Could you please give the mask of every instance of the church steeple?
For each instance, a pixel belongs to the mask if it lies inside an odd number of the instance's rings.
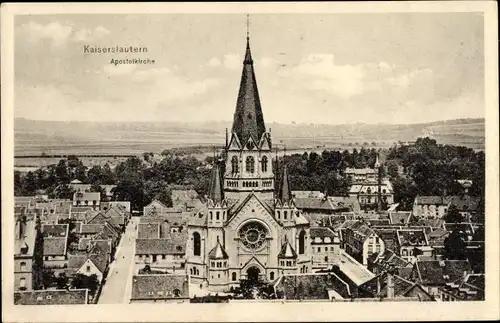
[[[289,182],[287,167],[288,166],[284,165],[283,170],[281,181],[281,183],[279,187],[279,196],[278,196],[281,202],[285,202],[288,203],[292,198]]]
[[[209,193],[209,197],[213,202],[214,204],[219,203],[221,203],[223,199],[223,192],[221,178],[219,168],[217,161],[215,161],[213,166],[212,175],[210,183]]]
[[[262,136],[266,131],[256,80],[250,46],[248,27],[248,20],[247,22],[247,37],[245,58],[243,62],[243,67],[238,96],[232,129],[232,133],[236,134],[240,142],[244,147],[251,136],[255,143],[259,142]]]

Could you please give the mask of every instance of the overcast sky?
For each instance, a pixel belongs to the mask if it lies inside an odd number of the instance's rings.
[[[430,13],[392,14],[353,14],[251,15],[250,40],[265,121],[286,123],[297,122],[332,124],[355,123],[412,123],[468,117],[484,117],[484,54],[483,17],[481,13]],[[17,16],[15,22],[15,116],[24,118],[46,120],[122,121],[195,121],[232,120],[241,73],[245,44],[245,15],[83,15]],[[84,45],[114,46],[146,46],[149,53],[125,54],[84,54]],[[111,65],[110,60],[128,58],[155,59],[155,65]]]

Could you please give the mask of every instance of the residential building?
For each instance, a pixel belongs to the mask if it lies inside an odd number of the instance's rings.
[[[310,227],[310,235],[311,239],[310,241],[313,260],[313,264],[320,264],[318,263],[326,264],[334,262],[336,258],[338,258],[340,251],[340,241],[337,235],[330,228],[324,227]]]
[[[355,259],[366,266],[368,263],[368,259],[373,253],[377,253],[381,254],[385,252],[385,242],[380,238],[376,232],[367,225],[358,221],[354,225],[347,227],[343,233],[345,251]]]
[[[417,218],[425,218],[427,219],[442,218],[446,215],[451,202],[452,198],[451,196],[417,196],[414,201],[413,210],[413,215]]]
[[[81,206],[85,207],[89,207],[97,211],[100,207],[100,200],[101,202],[100,192],[84,192],[78,191],[74,193],[73,198],[73,202],[72,206],[76,206],[77,207]]]
[[[429,245],[427,237],[424,230],[418,229],[405,229],[396,231],[398,244],[397,245],[398,252],[402,259],[411,263],[415,263],[419,257],[424,257],[431,258],[433,254],[432,251],[434,250]]]
[[[36,254],[35,252],[37,232],[34,221],[27,221],[25,216],[22,216],[16,219],[15,228],[14,253],[14,289],[16,290],[29,291],[33,289],[37,279],[37,263],[35,258]]]
[[[373,207],[378,204],[379,196],[379,185],[376,183],[366,183],[364,184],[354,184],[350,186],[349,193],[349,197],[358,199],[361,208],[368,207]],[[394,203],[394,193],[392,185],[389,180],[383,180],[380,185],[380,195],[382,199],[381,203],[389,205]]]

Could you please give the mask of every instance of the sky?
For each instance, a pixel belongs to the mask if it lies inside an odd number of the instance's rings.
[[[482,13],[368,13],[336,14],[255,14],[250,16],[250,42],[265,122],[338,124],[367,123],[415,123],[462,118],[484,117],[484,30]],[[15,116],[29,119],[63,121],[177,121],[192,122],[232,120],[240,81],[246,38],[246,15],[198,14],[88,15],[17,16],[15,20]],[[84,54],[84,45],[107,47],[122,46],[147,47],[148,53],[108,54]],[[155,60],[155,65],[113,65],[111,59],[135,58]]]

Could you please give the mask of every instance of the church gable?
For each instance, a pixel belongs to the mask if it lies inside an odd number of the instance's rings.
[[[259,144],[258,146],[260,150],[267,151],[271,151],[272,149],[271,145],[271,141],[269,133],[265,133],[260,140]]]
[[[275,220],[273,210],[269,209],[267,205],[263,203],[253,194],[249,194],[249,195],[236,210],[234,210],[231,218],[228,223],[228,227],[232,229],[236,229],[240,223],[248,219],[257,219],[262,221],[266,223],[271,227],[275,229],[279,227],[279,223]]]
[[[231,137],[231,140],[228,147],[229,150],[240,150],[241,148],[241,144],[239,140],[237,135],[234,132]]]

